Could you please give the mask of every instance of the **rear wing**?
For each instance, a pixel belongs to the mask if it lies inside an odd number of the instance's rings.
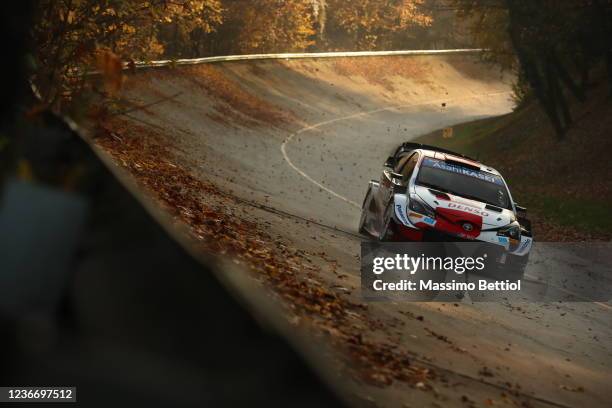
[[[399,146],[395,154],[396,156],[401,153],[415,150],[420,149],[430,150],[442,153],[450,154],[467,159],[473,161],[478,162],[480,161],[476,159],[463,154],[462,154],[439,147],[419,143],[409,142],[405,142]]]

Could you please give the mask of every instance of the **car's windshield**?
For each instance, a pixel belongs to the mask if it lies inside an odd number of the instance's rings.
[[[417,184],[436,189],[453,194],[473,199],[507,209],[511,209],[510,201],[506,187],[501,177],[493,174],[456,165],[447,163],[443,161],[427,157],[425,157],[420,168],[417,179]]]

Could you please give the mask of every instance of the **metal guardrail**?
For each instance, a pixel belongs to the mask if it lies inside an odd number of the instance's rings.
[[[131,64],[126,63],[124,68],[129,69],[133,67],[137,69],[172,66],[191,65],[219,62],[238,61],[248,60],[299,59],[333,58],[344,57],[362,57],[385,56],[412,56],[479,53],[484,51],[484,49],[448,49],[444,50],[406,50],[384,51],[333,52],[303,53],[254,54],[240,55],[218,56],[189,59],[163,60],[151,61],[138,61]]]

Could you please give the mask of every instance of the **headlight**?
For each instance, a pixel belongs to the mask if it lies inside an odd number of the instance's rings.
[[[502,228],[498,231],[497,235],[504,236],[508,237],[514,240],[520,240],[521,236],[521,230],[520,225],[516,224],[512,224],[508,226],[503,228]]]
[[[431,207],[414,196],[411,196],[409,202],[409,208],[413,211],[420,214],[426,215],[430,217],[435,218],[435,213],[433,209]]]

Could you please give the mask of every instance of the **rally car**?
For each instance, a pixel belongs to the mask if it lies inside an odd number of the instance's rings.
[[[408,142],[400,145],[386,161],[380,180],[371,180],[363,203],[359,227],[359,232],[382,241],[405,241],[480,242],[495,250],[501,264],[512,263],[523,269],[533,242],[530,223],[526,218],[526,209],[514,202],[505,181],[498,171],[472,158],[437,147]]]

